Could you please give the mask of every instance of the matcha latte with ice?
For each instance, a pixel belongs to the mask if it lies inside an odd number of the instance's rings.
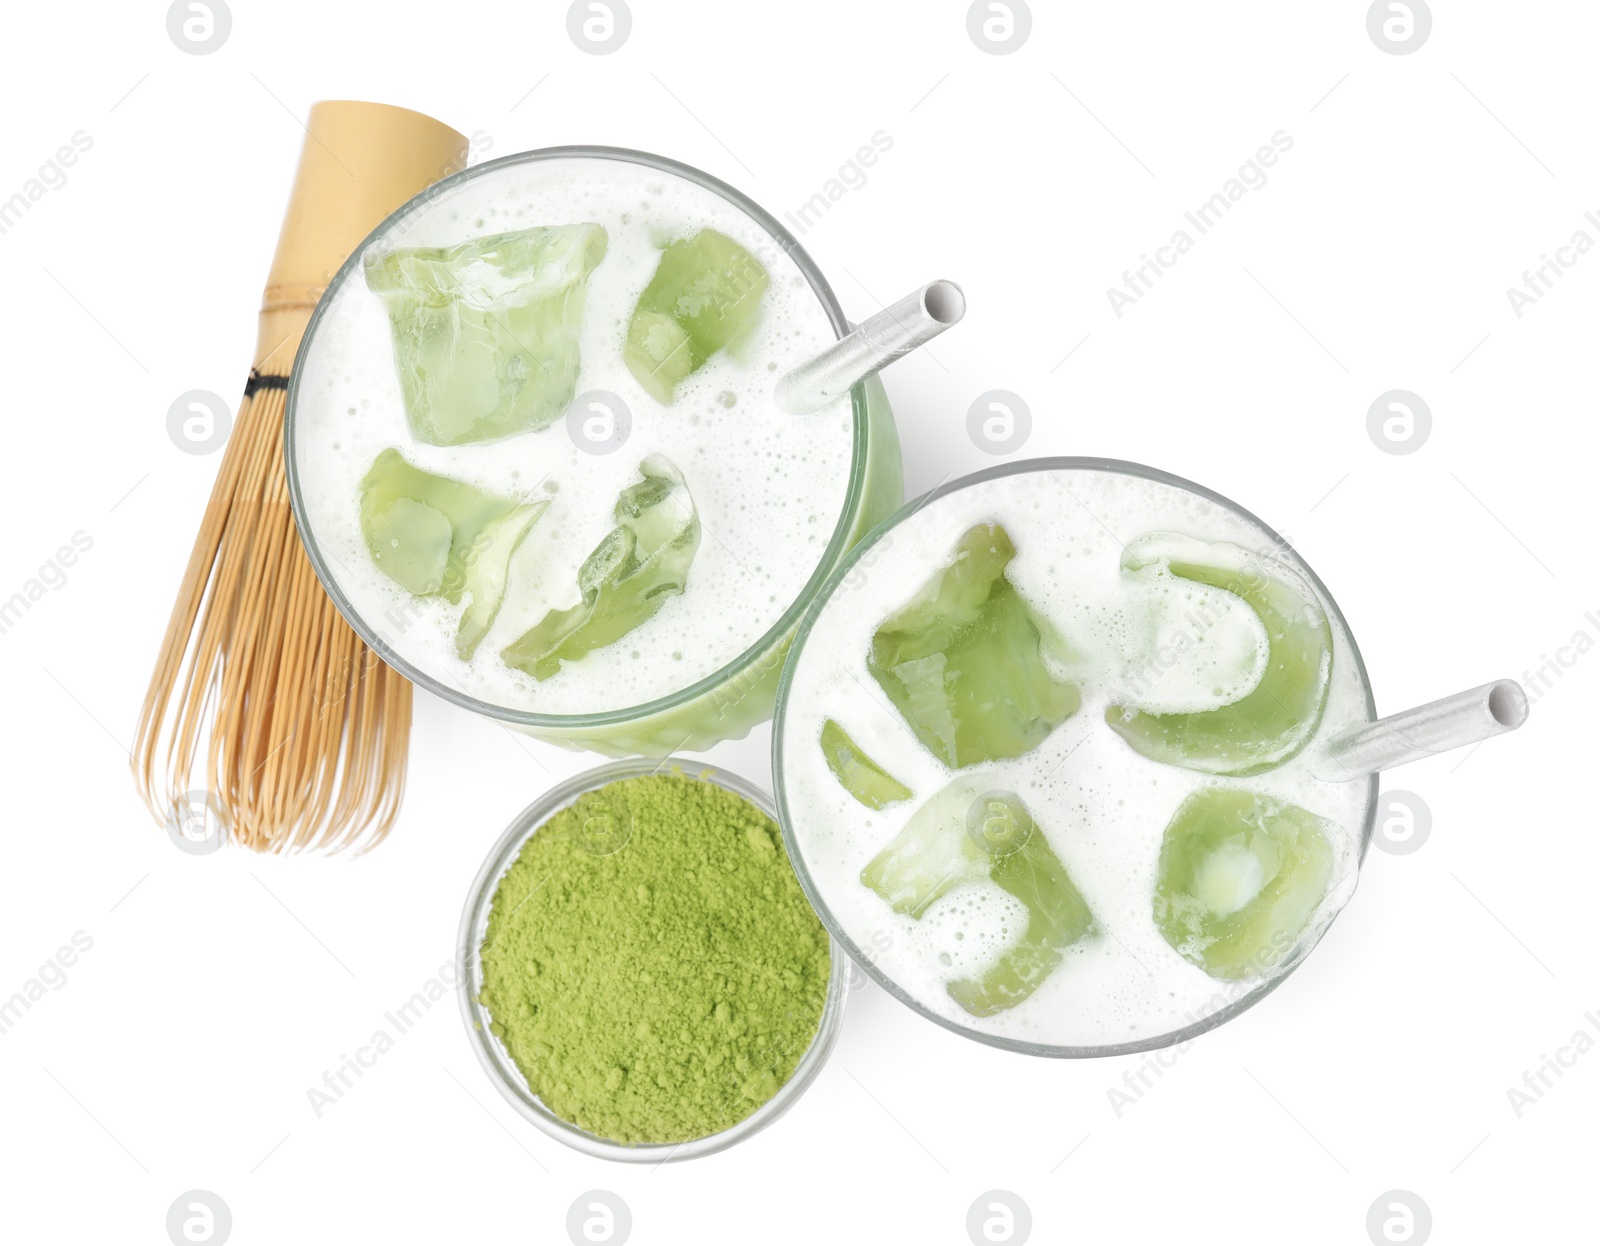
[[[507,158],[460,174],[402,208],[344,267],[322,302],[297,366],[288,419],[291,483],[303,535],[324,582],[352,624],[406,674],[452,700],[543,734],[608,751],[663,752],[740,733],[769,712],[782,651],[808,595],[852,542],[900,501],[899,450],[882,388],[872,381],[814,414],[786,415],[772,400],[776,382],[848,329],[826,283],[776,221],[714,179],[652,156],[601,149],[561,149]]]
[[[1039,459],[962,480],[905,511],[852,560],[807,617],[786,671],[775,741],[779,807],[798,872],[819,912],[880,980],[934,1019],[989,1041],[1046,1054],[1087,1054],[1170,1041],[1250,1002],[1308,952],[1352,893],[1370,813],[1372,781],[1326,782],[1316,776],[1329,742],[1372,718],[1366,676],[1341,616],[1307,567],[1251,516],[1194,486],[1130,464]]]

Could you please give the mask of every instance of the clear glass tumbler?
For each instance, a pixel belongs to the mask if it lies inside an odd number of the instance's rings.
[[[1332,629],[1346,641],[1366,721],[1376,718],[1369,677],[1342,613],[1316,574],[1274,530],[1233,502],[1197,484],[1139,464],[1111,460],[1061,457],[1021,460],[956,479],[911,502],[862,540],[831,574],[802,621],[783,674],[773,731],[773,767],[777,809],[791,860],[807,896],[836,941],[844,945],[864,971],[900,1001],[937,1024],[979,1042],[1032,1055],[1056,1057],[1112,1056],[1166,1047],[1194,1037],[1240,1014],[1274,989],[1314,946],[1315,938],[1303,938],[1263,981],[1218,982],[1211,1004],[1192,1023],[1158,1034],[1143,1034],[1125,1041],[1074,1045],[1020,1039],[929,1007],[884,969],[884,959],[865,946],[867,930],[851,930],[833,910],[808,863],[806,848],[810,832],[818,827],[819,842],[832,842],[830,829],[795,797],[791,763],[801,750],[817,750],[818,714],[835,712],[834,706],[797,712],[791,694],[808,655],[808,644],[820,619],[833,608],[848,609],[857,585],[883,557],[904,557],[905,533],[920,522],[941,522],[939,502],[974,486],[1044,472],[1108,473],[1152,482],[1202,498],[1245,521],[1277,560],[1284,562],[1314,590]],[[1375,818],[1378,778],[1374,775],[1350,782],[1360,784],[1360,821],[1351,826],[1358,838],[1356,863],[1364,856]],[[1063,491],[1063,519],[1078,508],[1069,491]],[[1064,547],[1071,539],[1066,523],[1052,538]]]
[[[772,714],[781,666],[799,620],[813,596],[852,545],[904,500],[900,445],[886,393],[876,377],[853,387],[851,467],[846,494],[823,554],[800,592],[770,627],[723,667],[669,694],[644,703],[590,713],[539,713],[486,702],[407,660],[386,638],[384,620],[365,617],[342,587],[339,561],[328,554],[310,519],[302,485],[304,439],[296,437],[306,360],[325,349],[319,331],[327,309],[348,285],[361,282],[363,257],[403,236],[409,217],[476,179],[510,168],[542,161],[619,161],[654,169],[692,182],[724,198],[757,224],[800,269],[838,337],[852,328],[825,277],[791,234],[776,219],[737,190],[700,171],[661,156],[623,149],[573,146],[524,152],[472,167],[438,183],[401,207],[362,244],[333,278],[308,327],[287,396],[285,451],[288,490],[303,542],[321,582],[343,616],[370,647],[414,683],[449,702],[555,743],[616,756],[662,756],[678,750],[702,750],[719,740],[740,737]]]

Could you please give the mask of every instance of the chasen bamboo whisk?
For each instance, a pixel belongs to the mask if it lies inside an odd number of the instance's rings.
[[[403,790],[411,715],[411,686],[357,637],[322,590],[295,529],[286,483],[282,436],[287,378],[312,310],[337,268],[371,230],[407,199],[465,163],[468,141],[448,127],[407,109],[336,100],[313,105],[301,159],[264,297],[255,360],[167,629],[139,721],[132,763],[141,794],[159,822],[182,826],[202,802],[235,842],[265,853],[371,846],[391,829]]]

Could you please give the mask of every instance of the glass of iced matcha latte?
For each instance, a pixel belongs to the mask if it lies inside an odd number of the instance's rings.
[[[718,180],[662,157],[615,149],[570,147],[527,152],[471,168],[422,193],[384,222],[333,278],[307,332],[287,399],[286,456],[290,496],[309,555],[333,601],[367,643],[414,682],[449,701],[558,742],[613,754],[661,755],[740,735],[770,714],[783,655],[805,606],[851,545],[902,501],[899,443],[881,383],[869,379],[815,413],[788,415],[772,400],[777,380],[850,330],[829,285],[791,235],[761,208]]]
[[[1372,823],[1377,777],[1325,778],[1329,746],[1375,718],[1368,677],[1341,613],[1311,569],[1265,525],[1223,497],[1150,468],[1104,460],[1039,458],[968,476],[907,507],[854,549],[809,610],[785,669],[773,741],[779,814],[800,882],[836,938],[890,992],[938,1023],[984,1042],[1040,1055],[1091,1056],[1165,1046],[1210,1028],[1256,1002],[1308,953],[1352,894]]]

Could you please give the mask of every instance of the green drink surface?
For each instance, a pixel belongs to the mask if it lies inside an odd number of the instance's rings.
[[[1258,618],[1267,646],[1260,677],[1244,695],[1218,708],[1187,713],[1150,712],[1114,702],[1106,711],[1106,722],[1140,753],[1155,760],[1215,774],[1252,775],[1280,766],[1303,748],[1315,733],[1328,697],[1333,637],[1326,615],[1312,592],[1286,568],[1227,542],[1205,543],[1168,534],[1155,534],[1134,543],[1123,555],[1123,568],[1152,583],[1162,575],[1219,589],[1243,602]]]
[[[595,223],[536,227],[477,238],[450,247],[397,248],[369,254],[364,265],[367,286],[382,299],[391,319],[396,360],[411,432],[418,441],[436,445],[479,443],[543,429],[563,415],[575,395],[580,362],[579,343],[589,276],[606,255],[606,231]]]
[[[946,987],[951,999],[972,1016],[989,1016],[1023,1003],[1060,963],[1065,949],[1094,933],[1093,914],[1019,795],[994,788],[997,777],[967,776],[948,785],[917,809],[902,831],[865,866],[860,880],[900,914],[919,920],[935,903],[966,887],[988,882],[1021,904],[1020,936],[1008,942],[980,974],[953,978]]]
[[[417,469],[392,448],[380,454],[361,484],[361,525],[369,554],[384,573],[409,592],[421,597],[438,596],[454,605],[468,598],[456,632],[456,651],[464,658],[470,658],[497,615],[504,595],[510,560],[549,504],[543,501],[528,503],[493,497],[469,484]]]
[[[630,320],[624,358],[635,379],[657,400],[670,406],[679,383],[703,366],[713,354],[742,345],[754,330],[769,281],[765,268],[744,248],[725,235],[710,229],[669,243]]]
[[[963,535],[947,565],[938,569],[916,595],[881,624],[874,635],[866,667],[925,747],[949,767],[957,768],[1024,755],[1077,710],[1080,700],[1077,688],[1054,677],[1043,656],[1052,629],[1021,597],[1004,572],[1017,551],[1001,526],[981,523]]]
[[[912,791],[890,775],[860,749],[839,724],[830,719],[823,726],[820,741],[830,768],[843,786],[861,803],[869,808],[878,809],[911,798]]]
[[[1335,858],[1330,839],[1339,832],[1302,808],[1244,789],[1211,787],[1197,790],[1176,810],[1163,835],[1152,915],[1169,945],[1215,978],[1233,979],[1265,976],[1292,953],[1328,888]]]
[[[554,676],[564,662],[577,662],[596,649],[619,642],[651,619],[670,596],[683,593],[700,543],[701,527],[696,507],[680,472],[662,456],[651,456],[640,465],[642,479],[622,492],[615,510],[616,525],[581,565],[578,576],[579,604],[550,613],[501,652],[507,664],[542,680]]]

